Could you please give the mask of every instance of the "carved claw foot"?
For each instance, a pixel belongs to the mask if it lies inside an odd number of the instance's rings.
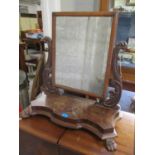
[[[113,138],[109,138],[105,140],[107,149],[109,150],[107,151],[115,151],[117,149],[117,145],[114,139]]]

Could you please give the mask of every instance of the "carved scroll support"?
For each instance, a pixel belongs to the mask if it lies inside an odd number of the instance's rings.
[[[44,68],[43,75],[43,83],[42,90],[46,93],[53,93],[57,92],[57,90],[54,86],[53,88],[52,79],[52,41],[49,37],[45,37],[44,40],[44,42],[46,42],[48,46],[48,56],[47,61]]]
[[[120,71],[119,67],[117,63],[118,58],[118,54],[121,49],[127,49],[127,45],[126,42],[121,42],[114,48],[112,62],[112,66],[111,66],[113,78],[110,80],[110,84],[114,89],[115,90],[110,90],[109,93],[110,94],[108,98],[104,98],[104,97],[100,99],[100,100],[97,104],[101,105],[107,108],[114,108],[119,109],[119,107],[118,103],[120,99],[122,91],[122,83]]]

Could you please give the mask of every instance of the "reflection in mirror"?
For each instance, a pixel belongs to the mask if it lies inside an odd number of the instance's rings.
[[[84,17],[80,17],[62,16],[64,17],[57,16],[56,19],[56,57],[55,62],[56,60],[55,69],[55,84],[65,86],[72,88],[89,92],[99,96],[103,94],[105,76],[108,54],[112,23],[112,17]]]

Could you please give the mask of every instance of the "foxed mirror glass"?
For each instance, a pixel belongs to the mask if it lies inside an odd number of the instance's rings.
[[[96,14],[90,15],[79,14],[69,13],[65,15],[65,13],[56,13],[53,20],[54,24],[53,33],[53,50],[54,54],[53,55],[54,59],[53,63],[53,68],[54,82],[55,86],[69,90],[80,92],[87,94],[91,94],[95,96],[102,96],[105,88],[105,84],[107,81],[107,74],[108,64],[108,58],[110,62],[112,60],[109,56],[110,50],[110,46],[114,45],[109,42],[113,42],[112,33],[113,17],[112,15],[100,16],[102,15],[97,16]]]

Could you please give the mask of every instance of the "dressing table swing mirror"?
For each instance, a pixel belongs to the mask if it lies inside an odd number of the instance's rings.
[[[46,101],[38,104],[32,105],[32,115],[44,115],[50,118],[52,122],[64,127],[75,129],[79,129],[83,128],[90,131],[102,140],[104,140],[107,148],[110,152],[116,150],[116,144],[113,137],[117,136],[115,129],[115,123],[120,117],[120,108],[118,104],[121,94],[121,89],[122,89],[119,69],[117,65],[117,56],[118,52],[121,47],[119,45],[114,48],[118,17],[118,14],[113,12],[79,12],[55,12],[52,16],[52,44],[50,38],[45,38],[49,46],[49,53],[47,63],[44,70],[43,77],[43,89],[46,95]],[[112,88],[109,92],[109,82]]]

